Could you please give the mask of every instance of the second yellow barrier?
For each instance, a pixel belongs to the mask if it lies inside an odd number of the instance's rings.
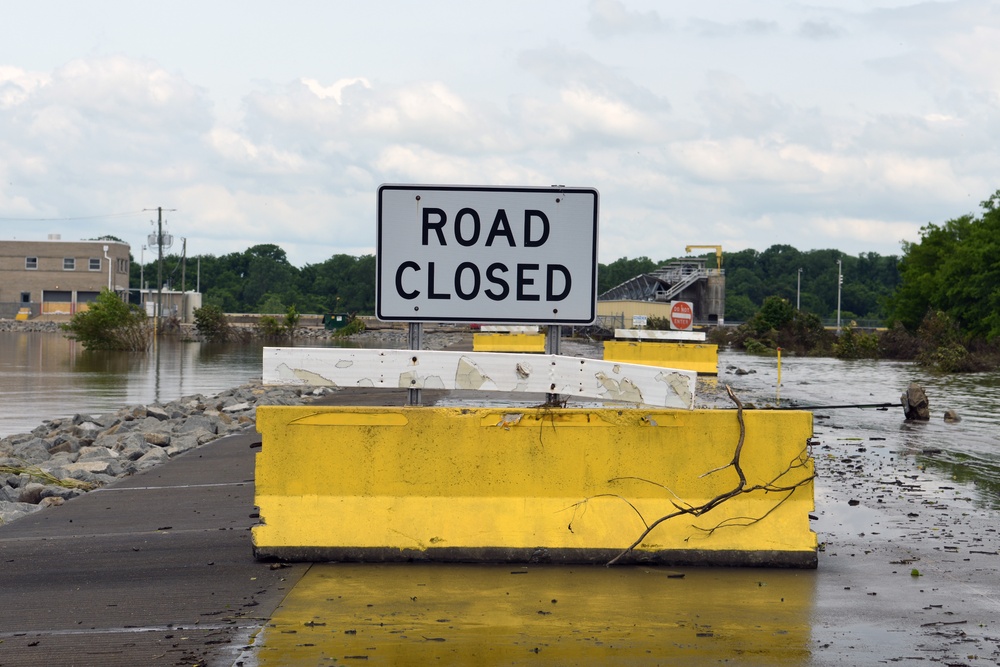
[[[704,375],[718,375],[718,346],[714,344],[631,341],[605,341],[603,360],[648,365],[694,371]]]
[[[473,338],[473,350],[477,352],[516,352],[545,353],[546,335],[539,333],[534,334],[518,333],[474,333]]]
[[[379,561],[406,560],[556,562],[607,562],[637,543],[623,562],[794,566],[815,567],[817,542],[807,516],[813,508],[812,462],[806,447],[813,423],[811,413],[746,411],[743,442],[736,410],[536,409],[401,407],[259,407],[256,422],[264,441],[256,463],[256,497],[261,523],[252,530],[255,554],[262,559]]]

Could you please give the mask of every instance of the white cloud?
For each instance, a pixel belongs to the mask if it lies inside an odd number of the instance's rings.
[[[17,67],[0,65],[0,109],[7,109],[23,103],[41,87],[47,84],[50,79],[47,75],[33,72],[29,72]]]
[[[339,104],[343,103],[342,97],[344,89],[350,86],[359,85],[370,90],[371,86],[369,81],[361,76],[356,78],[342,79],[329,86],[324,86],[315,79],[307,78],[300,79],[302,83],[320,99],[325,99],[332,98]]]
[[[782,2],[674,5],[642,0],[595,0],[586,6],[556,3],[450,7],[358,4],[346,26],[326,4],[314,5],[314,25],[299,25],[281,13],[241,16],[224,41],[193,39],[179,20],[173,45],[130,38],[141,26],[122,16],[80,17],[80,28],[31,45],[6,23],[0,29],[0,63],[0,216],[72,217],[161,206],[172,207],[171,231],[189,238],[189,253],[242,250],[255,243],[278,243],[298,265],[374,245],[374,191],[381,182],[416,182],[595,186],[602,192],[601,260],[640,255],[665,259],[692,242],[763,248],[772,243],[890,253],[922,224],[971,212],[1000,184],[1000,157],[994,149],[1000,130],[1000,22],[992,3],[971,0],[953,3],[861,2],[825,7]],[[67,238],[112,233],[139,244],[150,214],[133,219],[110,219],[91,224],[37,224]],[[0,237],[18,227],[0,220]],[[28,2],[18,12],[40,17]]]
[[[624,4],[618,0],[591,0],[588,6],[590,13],[587,26],[595,35],[602,38],[628,35],[638,33],[652,33],[664,30],[667,26],[658,12],[652,10],[643,12],[635,11],[629,11]]]

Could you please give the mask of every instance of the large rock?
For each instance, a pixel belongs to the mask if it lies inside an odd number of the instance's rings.
[[[148,451],[140,458],[133,463],[134,469],[137,472],[151,468],[169,460],[169,456],[166,450],[161,447],[155,445],[150,447]]]
[[[120,437],[112,446],[112,450],[118,454],[119,458],[131,461],[137,460],[144,455],[152,444],[148,438],[148,434],[130,433]]]
[[[0,501],[0,525],[13,521],[27,515],[31,514],[40,509],[40,506],[28,503],[12,502],[8,502]]]
[[[37,464],[48,460],[50,456],[48,449],[48,443],[44,440],[40,438],[35,438],[28,441],[14,445],[12,453],[12,457],[21,461],[25,464]]]
[[[203,415],[194,415],[181,421],[180,425],[174,429],[176,433],[193,433],[201,431],[206,431],[213,434],[217,433],[217,422]]]
[[[146,407],[147,418],[154,418],[160,421],[165,421],[171,418],[170,417],[169,413],[161,407],[155,405],[151,405]]]
[[[904,394],[901,397],[905,418],[908,420],[929,421],[930,417],[929,401],[924,389],[915,383],[911,383]]]

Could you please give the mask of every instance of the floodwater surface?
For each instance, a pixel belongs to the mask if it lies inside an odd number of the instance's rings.
[[[161,338],[148,352],[137,353],[84,350],[81,345],[59,333],[22,332],[0,332],[0,437],[30,431],[46,420],[78,414],[92,414],[115,411],[124,406],[175,400],[187,395],[200,394],[211,396],[261,377],[262,347],[260,343],[243,345],[184,342],[172,337]],[[332,345],[329,340],[313,344]]]

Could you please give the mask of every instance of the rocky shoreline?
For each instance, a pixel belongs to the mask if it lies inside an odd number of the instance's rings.
[[[322,387],[266,387],[255,381],[208,398],[199,393],[162,404],[128,406],[116,411],[97,415],[79,414],[67,418],[48,420],[30,432],[0,438],[0,525],[106,485],[120,478],[140,472],[220,437],[253,430],[255,426],[256,408],[262,405],[301,405],[336,390]]]
[[[337,390],[331,388],[264,386],[258,381],[228,390],[211,397],[198,394],[159,404],[129,406],[103,414],[77,414],[72,417],[47,420],[30,432],[0,437],[0,525],[112,483],[117,479],[143,471],[217,438],[255,429],[256,407],[263,405],[300,405]],[[407,344],[407,330],[379,329],[354,334],[349,340],[366,347],[402,348]],[[424,339],[424,349],[438,350],[458,346],[471,346],[471,333],[464,329],[436,331]],[[21,331],[62,333],[57,322],[0,320],[0,331]],[[297,341],[327,339],[333,333],[319,327],[296,330]]]

